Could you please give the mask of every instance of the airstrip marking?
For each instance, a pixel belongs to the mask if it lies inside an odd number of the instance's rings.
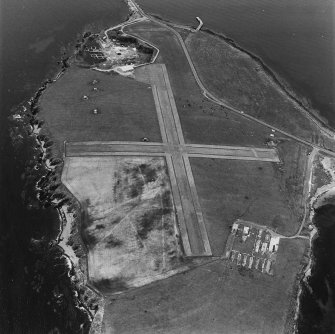
[[[84,156],[164,156],[167,163],[179,227],[184,250],[186,256],[211,256],[212,253],[200,204],[189,158],[191,157],[229,159],[253,160],[273,162],[280,162],[275,149],[212,145],[185,144],[183,133],[166,68],[164,64],[151,64],[138,70],[138,80],[151,83],[163,143],[143,142],[70,142],[65,144],[65,157]]]

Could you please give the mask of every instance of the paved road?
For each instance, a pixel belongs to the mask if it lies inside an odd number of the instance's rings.
[[[65,144],[66,154],[67,157],[75,156],[122,155],[136,155],[159,156],[164,156],[167,154],[175,154],[179,153],[191,157],[243,160],[252,160],[270,162],[279,162],[280,160],[275,149],[267,149],[247,147],[222,146],[216,145],[179,144],[161,143],[126,142],[70,142]]]
[[[182,149],[185,145],[183,134],[171,87],[165,65],[160,64],[149,66],[145,77],[152,86],[163,143],[142,143],[107,142],[67,143],[65,146],[65,153],[67,157],[74,156],[103,155],[133,155],[138,156],[143,155],[148,156],[153,155],[166,156],[169,173],[179,226],[185,254],[187,256],[211,256],[212,254],[208,237],[198,197],[188,156]]]
[[[208,256],[212,255],[211,249],[197,192],[189,158],[193,157],[231,159],[256,160],[278,162],[279,160],[277,153],[274,149],[209,145],[185,144],[183,133],[165,64],[153,64],[142,68],[137,73],[137,79],[151,84],[163,143],[137,142],[75,142],[65,144],[65,153],[67,157],[76,156],[120,155],[129,156],[166,156],[175,203],[185,254],[189,256]]]
[[[282,134],[300,143],[304,144],[313,148],[312,154],[309,160],[307,170],[310,177],[313,169],[311,167],[315,155],[319,152],[327,154],[335,158],[335,152],[293,135],[283,130],[249,115],[245,112],[225,103],[225,102],[215,96],[205,88],[200,79],[184,42],[182,38],[178,32],[170,26],[151,16],[146,14],[142,10],[137,4],[130,0],[142,16],[150,20],[171,31],[177,38],[183,50],[195,79],[204,96],[214,103],[224,107],[229,110],[241,116],[264,126],[270,129],[273,129]],[[329,137],[335,140],[335,132],[326,127],[316,119],[306,110],[302,108],[301,110],[308,119],[318,127],[320,131]],[[307,201],[305,207],[304,217],[298,231],[293,235],[286,238],[306,238],[300,234],[307,218],[309,211]]]
[[[330,155],[335,157],[335,152],[312,143],[308,141],[293,135],[287,132],[268,123],[262,121],[254,117],[249,115],[245,112],[225,103],[225,102],[215,96],[215,95],[208,91],[202,83],[199,77],[188,51],[182,38],[178,32],[170,26],[151,16],[143,12],[143,11],[137,4],[130,0],[137,9],[142,16],[164,27],[172,32],[178,39],[190,66],[192,72],[198,85],[202,91],[203,95],[213,102],[224,107],[233,112],[239,114],[239,115],[271,129],[273,129],[282,134],[303,144],[305,144],[319,150],[319,151]],[[312,122],[325,134],[329,137],[335,139],[335,133],[329,129],[325,127],[317,120],[305,110],[301,109],[306,117]]]

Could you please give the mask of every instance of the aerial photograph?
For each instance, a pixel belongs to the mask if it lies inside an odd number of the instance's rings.
[[[335,334],[335,0],[0,0],[1,91],[0,128],[0,334]]]

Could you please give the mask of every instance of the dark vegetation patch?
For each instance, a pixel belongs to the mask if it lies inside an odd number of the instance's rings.
[[[137,230],[138,236],[142,239],[146,239],[150,231],[151,231],[155,228],[158,228],[157,223],[160,223],[162,216],[169,214],[172,210],[172,203],[170,194],[170,190],[166,190],[161,196],[160,201],[161,199],[162,207],[153,208],[149,211],[145,212],[138,222],[137,226]],[[163,227],[166,228],[166,226]]]
[[[280,216],[282,215],[276,215],[273,219],[271,225],[274,229],[276,229],[280,228],[280,229],[284,227],[285,223],[284,219]]]
[[[121,278],[115,278],[113,279],[104,279],[98,280],[93,282],[94,285],[99,291],[104,292],[109,291],[107,292],[118,291],[122,291],[127,289],[128,288],[126,282]]]
[[[154,181],[157,179],[157,173],[156,169],[147,164],[141,164],[139,167],[139,168],[145,179],[146,183]]]
[[[148,235],[148,233],[152,231],[154,228],[156,223],[162,216],[162,209],[160,208],[153,208],[153,209],[149,211],[144,213],[144,214],[140,219],[137,226],[137,230],[138,236],[142,239],[146,239]]]
[[[87,231],[86,232],[84,235],[84,238],[85,242],[88,246],[88,247],[92,248],[97,244],[99,240],[96,236],[91,233]]]
[[[125,166],[123,170],[124,173],[129,176],[131,180],[130,185],[128,190],[127,188],[127,193],[130,198],[134,198],[141,195],[143,191],[144,184],[156,181],[158,176],[156,171],[160,169],[160,167],[153,167],[148,164],[144,163],[138,166]],[[127,179],[125,178],[121,181],[119,176],[118,179],[114,186],[114,191],[121,189],[119,188],[125,189],[124,181]]]
[[[166,192],[165,190],[161,197],[163,209],[170,209],[170,211],[166,213],[169,213],[171,211],[172,207],[171,193],[170,190],[166,190]]]
[[[115,177],[116,181],[113,186],[114,198],[115,203],[122,202],[124,198],[123,188],[121,180],[121,176],[120,173],[116,172],[114,174],[114,179]]]
[[[89,227],[93,222],[88,213],[88,211],[87,209],[90,204],[90,200],[88,198],[86,201],[82,203],[81,220],[83,229],[85,229]]]
[[[95,228],[97,230],[103,229],[106,227],[102,224],[97,224]]]
[[[238,266],[238,271],[241,276],[246,276],[252,278],[254,277],[253,271],[250,269],[242,266]]]
[[[144,182],[142,178],[137,174],[139,173],[134,172],[132,176],[133,181],[132,182],[129,191],[128,195],[132,198],[134,198],[141,195],[143,192]]]
[[[120,216],[118,216],[114,218],[111,222],[112,225],[118,224],[121,220],[123,218]]]
[[[122,241],[116,237],[112,235],[110,235],[104,240],[106,240],[105,242],[106,248],[112,248],[117,247],[122,245]]]
[[[103,57],[103,53],[101,51],[100,46],[96,39],[97,39],[98,35],[94,34],[93,34],[88,37],[87,37],[85,41],[82,45],[77,52],[77,58],[78,60],[82,60],[88,64],[91,65],[98,64],[103,62],[107,59]],[[93,56],[98,54],[99,58],[95,56]]]

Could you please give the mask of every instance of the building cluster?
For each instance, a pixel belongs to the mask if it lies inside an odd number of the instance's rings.
[[[239,220],[233,224],[226,246],[225,253],[225,257],[239,266],[242,266],[250,269],[254,269],[270,275],[274,275],[274,266],[280,241],[280,237],[276,235],[271,231],[265,228],[251,222],[247,222]]]

